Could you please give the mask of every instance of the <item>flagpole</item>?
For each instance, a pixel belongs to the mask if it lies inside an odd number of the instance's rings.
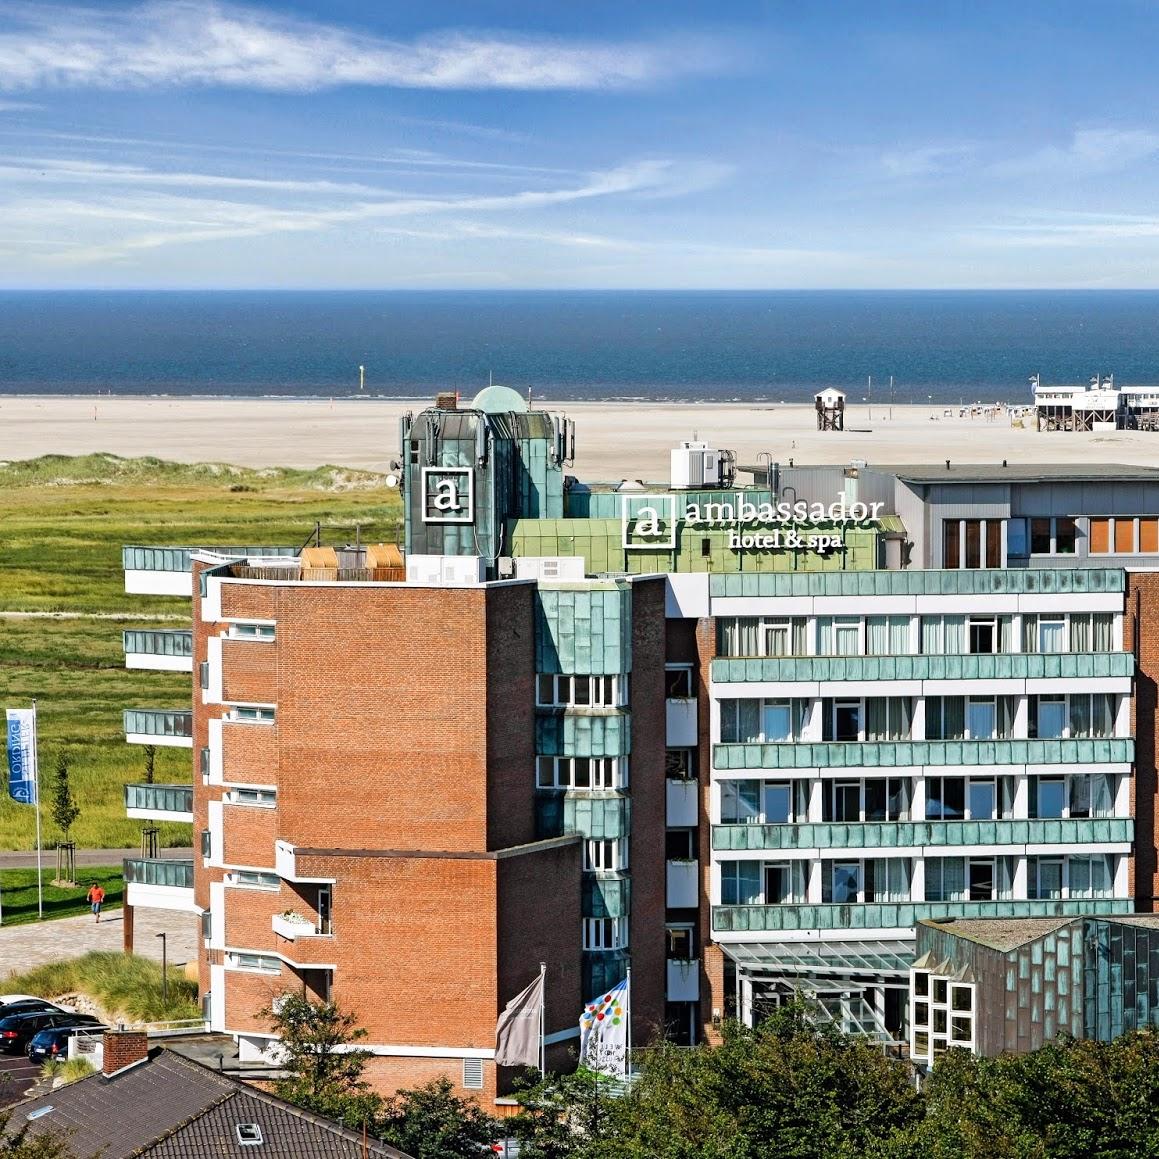
[[[541,989],[540,1016],[540,1067],[541,1079],[546,1076],[545,1056],[546,1051],[545,1032],[546,979],[546,963],[541,961],[540,966]]]
[[[626,995],[627,999],[626,1008],[626,1046],[625,1069],[625,1078],[630,1084],[631,1070],[631,1046],[632,1040],[631,1025],[633,1001],[631,991],[631,965],[626,967]]]
[[[37,734],[38,730],[37,701],[33,697],[32,702],[33,723],[32,736],[33,778],[35,799],[37,866],[38,920],[43,920],[43,881],[41,831],[41,815]]]

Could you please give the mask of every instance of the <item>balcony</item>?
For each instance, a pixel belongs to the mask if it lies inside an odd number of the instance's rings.
[[[590,839],[614,839],[626,836],[630,830],[631,798],[618,793],[577,791],[541,791],[536,798],[537,823],[540,836],[544,838],[560,836],[566,834],[580,834]]]
[[[272,915],[272,931],[280,937],[290,941],[295,941],[302,938],[332,937],[332,930],[319,928],[316,922],[301,915],[287,911],[288,912]]]
[[[298,548],[275,548],[267,546],[189,547],[154,547],[133,545],[122,547],[122,558],[126,593],[133,594],[169,595],[192,597],[192,557],[196,551],[217,555],[227,559],[239,559],[270,556],[298,556]]]
[[[666,1000],[670,1002],[699,1001],[700,963],[698,959],[668,959],[666,963]]]
[[[316,876],[304,873],[298,863],[299,855],[316,854],[320,851],[306,849],[300,850],[292,844],[283,840],[276,840],[275,845],[275,871],[283,880],[299,883],[329,884],[335,881],[334,877]]]
[[[666,906],[670,909],[682,908],[689,909],[699,907],[699,862],[695,860],[667,860],[666,865]]]
[[[1132,901],[1126,898],[1010,900],[970,902],[914,902],[890,903],[712,906],[713,933],[772,933],[792,931],[823,930],[899,929],[913,927],[918,920],[952,918],[1037,918],[1108,914],[1130,912]]]
[[[192,748],[193,716],[191,710],[126,709],[123,713],[123,722],[126,741],[140,744]]]
[[[126,887],[125,901],[127,905],[195,913],[201,912],[193,899],[194,872],[192,860],[166,859],[125,859],[123,864]]]
[[[994,595],[1122,593],[1125,589],[1125,575],[1121,570],[1110,568],[1071,569],[1023,569],[791,572],[714,573],[709,576],[710,594],[713,599],[735,597],[848,597],[922,595]]]
[[[668,747],[695,747],[698,743],[698,715],[696,698],[669,698],[666,702],[666,743]]]
[[[699,785],[697,781],[688,779],[667,778],[666,783],[666,826],[671,827],[695,827],[699,824],[698,795]]]
[[[1001,766],[1035,764],[1130,764],[1134,758],[1134,740],[1130,738],[1076,739],[1031,739],[928,741],[799,743],[767,744],[718,744],[713,746],[714,765],[717,770],[750,769],[903,767],[926,766]]]
[[[150,784],[139,783],[124,785],[125,814],[130,818],[191,823],[193,819],[193,786],[184,784]]]
[[[712,827],[712,846],[715,851],[817,849],[857,849],[999,845],[1128,844],[1133,840],[1134,821],[1129,818],[1095,818],[1083,819],[978,820],[877,823],[730,824]]]
[[[192,672],[192,632],[187,630],[162,631],[144,630],[129,630],[123,632],[123,645],[126,668],[171,671]]]
[[[1077,680],[1105,678],[1131,679],[1136,662],[1131,652],[1118,651],[1102,653],[1025,653],[1009,654],[716,658],[711,663],[711,680],[717,684],[739,683],[925,681],[942,680],[1060,679]]]

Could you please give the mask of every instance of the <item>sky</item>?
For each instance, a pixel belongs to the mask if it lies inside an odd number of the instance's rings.
[[[1159,4],[1152,0],[941,0],[907,3],[819,0],[482,0],[255,2],[168,0],[63,4],[0,0],[0,286],[11,289],[60,288],[513,289],[1120,288],[1159,287]]]

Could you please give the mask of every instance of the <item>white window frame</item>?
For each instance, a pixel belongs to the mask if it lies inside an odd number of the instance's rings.
[[[961,982],[924,970],[911,970],[909,995],[910,1053],[911,1059],[932,1066],[939,1055],[951,1048],[962,1048],[977,1053],[977,987],[975,983]],[[969,1011],[955,1011],[954,1000],[959,991],[969,992]],[[954,1036],[954,1018],[968,1021],[970,1034],[966,1037]],[[945,1015],[946,1027],[944,1034],[935,1030],[937,1012]],[[919,975],[925,978],[926,993],[918,996],[916,980]],[[945,1001],[935,1001],[936,988],[939,983],[945,987]],[[918,1035],[924,1036],[926,1050],[918,1050]],[[919,1006],[925,1015],[924,1019],[919,1017]],[[935,1046],[941,1041],[940,1049]]]
[[[233,785],[224,796],[225,803],[242,807],[263,808],[271,809],[277,807],[277,787],[266,785]]]
[[[536,673],[536,706],[544,708],[620,708],[628,705],[628,674],[564,674]],[[582,702],[577,701],[576,692],[579,687],[586,687],[589,700]],[[551,699],[545,699],[545,692]]]
[[[626,949],[629,944],[629,918],[623,917],[589,918],[583,919],[582,949],[586,951],[600,951]]]
[[[594,839],[584,839],[582,847],[582,867],[583,871],[614,872],[628,870],[628,838]]]
[[[256,952],[231,950],[226,953],[226,968],[235,971],[273,975],[282,973],[282,963],[280,959],[273,955]]]
[[[225,637],[230,640],[261,642],[276,642],[276,622],[269,620],[230,621]]]
[[[243,869],[230,871],[226,876],[225,884],[232,888],[247,889],[268,892],[278,892],[281,887],[281,880],[276,872],[268,870],[260,870]]]
[[[276,724],[276,705],[270,704],[242,703],[230,703],[224,719],[230,723],[240,723],[250,725],[271,725]],[[255,716],[240,715],[248,712],[259,714]]]
[[[574,757],[537,755],[536,760],[536,788],[548,790],[552,789],[586,791],[627,789],[629,781],[629,764],[627,756],[613,757]],[[576,785],[575,780],[576,761],[588,761],[589,778],[587,785]]]

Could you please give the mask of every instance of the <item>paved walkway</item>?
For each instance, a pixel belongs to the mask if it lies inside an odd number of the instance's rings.
[[[91,866],[101,866],[120,865],[125,858],[141,858],[141,851],[138,847],[126,849],[77,850],[76,855],[76,866],[80,869]],[[0,852],[0,869],[17,868],[36,868],[36,852],[32,851]],[[190,859],[193,851],[188,846],[159,849],[159,858]],[[56,848],[45,848],[42,853],[42,862],[50,877],[56,868]]]
[[[0,981],[9,974],[59,959],[79,956],[91,950],[123,950],[123,912],[116,910],[104,914],[99,924],[88,915],[0,928]],[[195,959],[200,919],[194,915],[171,911],[138,907],[135,911],[135,951],[141,955],[160,960],[162,943],[156,934],[165,931],[169,964],[179,964]]]

